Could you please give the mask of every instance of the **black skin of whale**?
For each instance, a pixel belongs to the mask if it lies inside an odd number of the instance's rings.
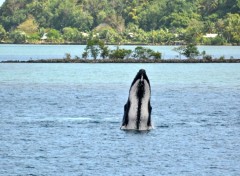
[[[139,129],[140,119],[141,101],[139,101],[143,98],[144,94],[144,84],[141,82],[139,82],[138,86],[138,90],[136,94],[138,99],[139,99],[138,110],[137,116],[137,120],[136,124],[137,130]],[[129,92],[130,93],[131,88],[137,80],[141,79],[142,75],[144,80],[145,79],[151,88],[150,83],[150,82],[146,74],[146,71],[144,69],[140,69],[136,76],[135,77],[131,85]],[[124,113],[123,117],[122,126],[127,126],[128,124],[129,119],[128,114],[131,104],[131,103],[128,97],[128,100],[124,107]],[[152,126],[151,121],[151,114],[152,108],[149,99],[148,105],[148,109],[149,115],[147,123],[147,127]]]

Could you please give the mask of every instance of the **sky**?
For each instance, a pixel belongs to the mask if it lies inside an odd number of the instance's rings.
[[[5,0],[0,0],[0,5],[2,5]]]

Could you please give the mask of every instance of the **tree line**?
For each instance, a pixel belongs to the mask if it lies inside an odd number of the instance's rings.
[[[157,60],[161,59],[161,53],[145,47],[139,46],[132,50],[120,48],[119,49],[119,45],[116,49],[109,49],[109,47],[105,45],[103,41],[97,38],[93,37],[87,41],[87,44],[82,55],[83,60],[84,59],[88,59],[91,57],[95,60],[100,57],[99,56],[103,59],[120,60],[128,59],[143,60],[147,60],[151,59],[153,60]],[[66,54],[68,59],[69,57],[70,59],[70,54]]]
[[[157,62],[162,59],[162,53],[158,52],[146,47],[140,46],[135,47],[135,49],[133,50],[121,48],[118,45],[116,49],[109,49],[109,47],[105,45],[103,41],[98,38],[91,36],[91,39],[88,40],[85,48],[83,53],[82,54],[82,59],[89,60],[93,60],[91,59],[97,60],[98,58],[102,58],[103,60],[108,59],[114,61],[122,60],[135,61],[149,61],[149,60]],[[176,47],[173,50],[179,53],[180,57],[181,58],[177,60],[182,60],[181,55],[185,56],[187,59],[192,60],[199,59],[199,56],[202,56],[202,60],[207,61],[212,61],[213,59],[211,55],[209,55],[204,51],[200,53],[196,45],[192,43],[189,43],[189,44]],[[64,59],[71,60],[71,55],[68,53],[66,53],[66,58]],[[80,59],[77,55],[75,58],[76,60]],[[218,59],[220,59],[224,60],[224,56]]]
[[[41,42],[58,43],[77,43],[86,44],[90,35],[96,35],[107,44],[125,44],[129,43],[134,44],[172,44],[193,43],[214,45],[233,44],[240,44],[240,14],[240,0],[138,0],[45,0],[6,0],[0,9],[0,41],[12,43],[37,43]],[[204,36],[208,33],[213,33],[218,35],[212,38]],[[46,33],[46,39],[42,38]]]

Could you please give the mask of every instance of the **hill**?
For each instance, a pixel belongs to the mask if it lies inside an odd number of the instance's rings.
[[[191,42],[201,44],[240,44],[240,14],[240,0],[139,0],[47,0],[6,0],[0,9],[0,41],[19,43],[29,42],[32,43],[41,41],[41,37],[46,33],[48,38],[43,42],[60,43],[68,42],[81,43],[85,43],[87,36],[96,35],[107,43],[142,43],[146,44],[150,43],[163,44],[185,43]],[[208,33],[214,33],[216,37],[209,37],[205,35]]]

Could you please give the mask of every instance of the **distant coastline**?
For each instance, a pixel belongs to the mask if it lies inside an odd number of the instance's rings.
[[[163,59],[155,60],[151,59],[147,59],[143,60],[144,59],[139,60],[133,59],[96,59],[97,60],[93,59],[40,59],[36,60],[29,60],[25,61],[15,60],[11,60],[1,61],[0,63],[94,63],[92,64],[97,63],[240,63],[240,59],[214,59],[210,60],[200,59],[166,59],[168,60]]]
[[[185,43],[181,44],[173,43],[142,43],[134,42],[131,42],[127,43],[105,43],[105,45],[110,46],[144,46],[183,46],[187,44]],[[48,45],[52,46],[63,45],[83,45],[83,46],[87,45],[86,43],[70,42],[55,43],[53,42],[45,42],[21,43],[16,43],[4,42],[0,42],[0,46],[3,45]],[[200,43],[196,45],[199,46],[240,46],[240,44],[237,44],[229,43],[218,45],[220,44],[202,44]]]
[[[183,63],[190,62],[182,52],[180,53],[174,49],[180,46],[160,46],[146,45],[142,46],[136,45],[106,46],[108,51],[105,55],[105,57],[102,56],[103,51],[101,48],[97,48],[98,50],[96,58],[97,61],[91,61],[94,60],[91,50],[88,50],[88,55],[84,56],[82,55],[86,50],[87,45],[38,45],[8,44],[4,44],[0,45],[0,49],[1,53],[0,58],[0,62],[22,62],[20,61],[29,62],[52,62],[59,63],[63,62],[65,63],[69,62],[86,63],[98,62],[102,63],[111,62],[109,63],[115,62],[119,63],[120,62],[126,63],[127,62],[133,63],[140,62],[140,63],[167,62],[167,63],[172,62]],[[212,60],[215,62],[238,62],[236,61],[217,61],[219,60],[240,59],[240,46],[200,46],[200,44],[197,48],[199,52],[198,56],[194,56],[194,61],[190,61],[193,62],[208,62]],[[126,50],[118,50],[124,54],[120,59],[120,56],[113,56],[112,54],[117,48]],[[160,56],[157,58],[152,57],[152,53],[147,53],[150,48],[152,52],[152,51],[159,52]],[[128,54],[128,50],[131,50],[131,54]],[[141,61],[145,59],[150,61]],[[208,60],[206,61],[197,61],[199,60]],[[139,52],[143,50],[145,52]],[[105,61],[101,61],[102,58]],[[141,53],[146,53],[144,55]],[[125,52],[127,52],[125,56]],[[162,61],[155,61],[160,60]]]

